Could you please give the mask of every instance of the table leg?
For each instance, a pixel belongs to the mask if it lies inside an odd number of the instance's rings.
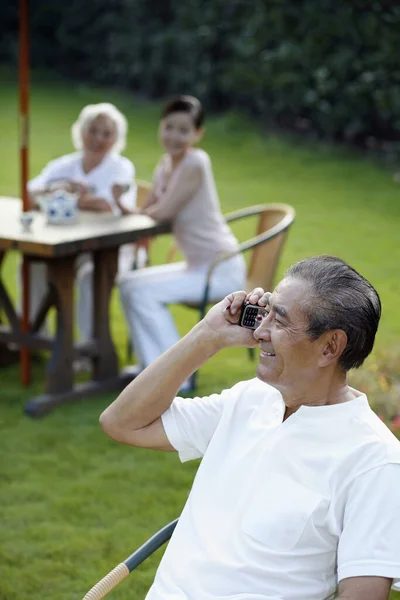
[[[50,411],[53,406],[61,403],[73,396],[74,382],[73,364],[74,352],[73,341],[74,319],[74,285],[75,275],[74,271],[75,257],[66,257],[64,258],[53,258],[47,262],[48,276],[48,281],[54,295],[57,312],[57,320],[56,335],[50,360],[46,370],[45,394],[28,401],[25,410],[30,416],[40,416]]]
[[[48,262],[48,282],[54,292],[57,311],[56,335],[52,355],[46,371],[46,392],[50,394],[64,392],[72,389],[74,381],[73,370],[73,359],[74,355],[73,342],[74,318],[74,299],[75,263],[74,257],[56,258]]]
[[[103,392],[123,389],[138,373],[129,369],[119,374],[117,356],[110,332],[109,304],[118,266],[118,248],[98,250],[94,252],[94,294],[94,342],[96,350],[93,354],[93,380],[73,386],[73,331],[74,325],[73,314],[74,262],[74,257],[62,258],[49,260],[49,281],[56,299],[57,313],[57,334],[50,363],[47,372],[46,391],[44,395],[29,399],[24,411],[29,415],[37,417],[45,415],[58,405],[74,400],[91,397]]]
[[[2,322],[1,313],[3,310],[8,319],[10,328],[15,331],[19,330],[20,326],[19,320],[5,287],[4,287],[1,276],[2,267],[6,252],[4,250],[0,250],[0,325]],[[20,359],[20,354],[18,350],[10,349],[7,343],[0,343],[0,367],[18,363]]]
[[[94,317],[94,336],[98,344],[99,353],[93,360],[93,379],[97,381],[104,380],[118,376],[118,357],[112,339],[110,331],[110,307],[111,295],[117,273],[118,265],[118,248],[111,248],[96,251],[93,256],[94,264],[94,288],[93,292],[94,304],[94,309],[93,313]]]

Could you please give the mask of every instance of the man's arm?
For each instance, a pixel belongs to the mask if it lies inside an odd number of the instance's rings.
[[[227,297],[221,302],[213,307],[202,321],[195,326],[189,333],[148,367],[126,387],[118,397],[101,415],[100,422],[105,432],[116,441],[136,446],[174,451],[165,433],[160,417],[169,408],[182,384],[187,379],[210,358],[223,348],[230,346],[253,346],[257,344],[252,332],[235,324],[239,314],[239,309],[246,296],[246,292],[237,292]]]
[[[182,384],[187,378],[214,354],[220,349],[217,339],[212,336],[202,321],[176,344],[150,365],[126,387],[114,402],[103,413],[100,418],[100,422],[103,429],[109,436],[119,442],[141,447],[164,450],[174,450],[167,438],[160,417],[170,406]]]
[[[339,584],[339,595],[337,596],[337,600],[388,600],[392,583],[392,579],[382,577],[362,576],[343,579]]]

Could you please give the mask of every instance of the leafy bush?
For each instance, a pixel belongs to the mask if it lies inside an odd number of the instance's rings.
[[[169,0],[94,0],[84,3],[74,0],[64,3],[54,3],[49,0],[31,0],[33,64],[55,68],[66,75],[126,87],[153,98],[187,91],[201,97],[209,108],[222,109],[234,106],[244,108],[264,121],[291,128],[310,131],[321,137],[381,146],[383,140],[385,149],[398,148],[400,136],[400,65],[397,58],[400,41],[400,6],[385,1],[331,0],[288,2],[284,0],[186,0],[180,3]],[[13,1],[7,0],[0,9],[0,26],[7,35],[0,47],[0,57],[15,58],[16,44],[10,42],[10,28],[15,30],[16,12]]]
[[[385,349],[375,353],[360,370],[352,371],[349,377],[351,385],[357,389],[367,394],[370,404],[383,421],[396,432],[400,432],[400,376],[399,372],[400,360],[400,355],[398,350],[392,349]]]

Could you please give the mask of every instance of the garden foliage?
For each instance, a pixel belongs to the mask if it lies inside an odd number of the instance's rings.
[[[394,146],[400,137],[400,64],[397,57],[400,44],[400,6],[393,2],[349,0],[300,0],[294,3],[283,0],[156,0],[70,0],[58,3],[51,0],[30,0],[33,62],[38,67],[48,67],[75,78],[127,88],[153,98],[184,92],[198,95],[213,111],[234,107],[246,110],[262,120],[285,128],[305,130],[327,139],[352,141],[370,145],[385,143]],[[16,57],[16,36],[17,10],[15,0],[7,0],[0,6],[0,59],[11,61]]]

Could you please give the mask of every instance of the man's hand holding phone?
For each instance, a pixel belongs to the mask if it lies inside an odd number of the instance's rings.
[[[256,347],[257,341],[254,337],[254,330],[257,326],[265,313],[266,300],[268,293],[264,293],[263,288],[256,288],[250,293],[240,291],[234,292],[226,297],[209,311],[205,317],[204,321],[213,331],[216,335],[220,336],[221,347],[237,346],[248,347]]]
[[[261,288],[255,288],[254,290],[243,297],[244,292],[236,292],[232,294],[232,302],[225,315],[227,319],[230,322],[252,330],[256,329],[262,320],[266,313],[266,307],[268,303],[268,297],[270,296],[270,292],[266,292]],[[238,315],[238,309],[240,309],[240,313]]]
[[[266,309],[257,305],[252,305],[249,301],[245,301],[242,307],[240,316],[239,325],[246,328],[254,330],[259,326],[264,317],[266,313]]]

